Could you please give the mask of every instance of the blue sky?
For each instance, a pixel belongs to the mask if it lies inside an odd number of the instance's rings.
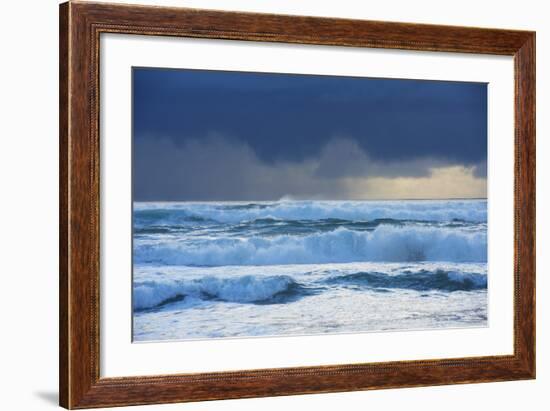
[[[276,200],[282,197],[301,199],[333,199],[486,197],[487,119],[487,85],[482,83],[472,83],[285,74],[133,68],[134,199],[138,201]]]

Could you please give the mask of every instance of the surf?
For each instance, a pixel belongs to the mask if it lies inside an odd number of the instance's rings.
[[[367,221],[387,218],[397,220],[445,221],[460,220],[475,222],[487,222],[487,200],[411,200],[409,201],[292,201],[225,203],[221,202],[203,203],[134,203],[135,221],[144,223],[154,221],[159,223],[182,222],[202,222],[234,223],[270,218],[282,220],[307,220],[338,219],[354,221]]]
[[[487,262],[487,235],[485,230],[464,230],[453,228],[444,228],[413,226],[380,225],[372,231],[356,231],[341,227],[332,231],[303,235],[252,236],[248,237],[209,236],[194,238],[183,241],[160,240],[154,243],[146,242],[134,246],[134,262],[173,265],[216,266],[229,265],[260,265],[359,262],[377,261],[381,262],[420,261]]]
[[[421,269],[416,271],[404,270],[392,274],[376,271],[365,271],[333,270],[324,275],[311,278],[304,272],[291,275],[267,275],[263,274],[251,275],[221,276],[207,275],[200,278],[187,279],[183,278],[175,279],[157,272],[155,278],[136,281],[133,288],[133,306],[136,311],[168,309],[179,302],[178,309],[200,302],[221,302],[243,304],[286,304],[303,298],[330,292],[336,287],[350,288],[357,291],[366,290],[390,292],[397,290],[430,291],[448,292],[486,290],[487,286],[487,273],[449,271],[442,269],[429,270]]]
[[[154,308],[160,308],[168,304],[190,299],[211,300],[229,302],[264,304],[284,303],[313,292],[297,282],[292,277],[281,275],[277,276],[259,277],[249,275],[233,278],[220,278],[212,276],[206,276],[200,279],[184,280],[173,280],[165,279],[154,281],[135,282],[133,290],[133,306],[136,311]]]

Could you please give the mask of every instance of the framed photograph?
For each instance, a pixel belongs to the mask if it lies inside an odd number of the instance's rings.
[[[535,378],[535,32],[520,31],[77,2],[60,5],[60,404],[69,409],[528,379]]]

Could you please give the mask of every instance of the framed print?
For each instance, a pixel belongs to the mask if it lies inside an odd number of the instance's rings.
[[[535,36],[534,32],[140,6],[70,2],[60,5],[60,404],[68,409],[527,379],[535,378]]]

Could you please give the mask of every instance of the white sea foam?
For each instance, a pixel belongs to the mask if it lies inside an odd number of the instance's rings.
[[[291,277],[281,275],[277,276],[259,277],[249,275],[233,278],[222,278],[207,276],[200,279],[186,280],[173,280],[162,277],[154,281],[135,282],[133,293],[133,303],[134,309],[144,309],[158,306],[177,297],[182,298],[196,298],[217,299],[225,301],[246,303],[266,301],[280,293],[287,291],[295,284]]]
[[[446,268],[459,268],[456,263],[451,265],[418,263],[410,267],[400,264],[381,267],[375,264],[363,263],[359,264],[334,264],[327,268],[320,265],[304,266],[235,267],[232,271],[203,267],[198,268],[182,267],[171,269],[167,267],[157,267],[152,270],[140,270],[134,283],[133,304],[135,310],[158,308],[168,303],[183,301],[183,306],[188,307],[189,303],[196,304],[197,300],[208,301],[220,301],[244,304],[253,303],[280,303],[298,299],[316,294],[328,292],[337,284],[341,287],[365,287],[371,289],[396,289],[454,291],[477,290],[487,288],[487,278],[484,266],[479,264],[461,266],[480,272],[447,271]],[[274,272],[283,272],[287,274],[267,275]],[[380,268],[386,273],[378,272],[376,268]]]
[[[161,263],[173,265],[204,265],[208,266],[235,265],[293,264],[368,261],[434,261],[485,262],[487,258],[487,237],[485,231],[474,231],[428,227],[410,226],[400,227],[381,225],[371,232],[365,231],[356,231],[340,228],[330,232],[299,236],[282,235],[271,237],[250,237],[240,238],[222,237],[181,241],[162,242],[135,244],[135,263]]]
[[[238,337],[300,335],[376,332],[388,330],[416,330],[475,327],[487,327],[487,290],[444,292],[438,290],[417,292],[413,290],[403,290],[395,289],[390,292],[361,292],[351,287],[333,287],[325,292],[302,298],[287,304],[272,305],[242,304],[210,301],[187,305],[183,303],[165,306],[163,310],[141,310],[134,315],[134,341],[151,341]]]
[[[450,221],[454,219],[477,222],[487,222],[487,205],[486,200],[422,200],[410,201],[288,201],[257,203],[134,203],[134,208],[137,213],[149,210],[162,210],[173,213],[164,217],[173,220],[183,220],[187,217],[197,217],[222,222],[232,223],[263,218],[273,218],[287,220],[315,220],[333,218],[357,221],[367,221],[384,218],[407,220],[442,221]]]

